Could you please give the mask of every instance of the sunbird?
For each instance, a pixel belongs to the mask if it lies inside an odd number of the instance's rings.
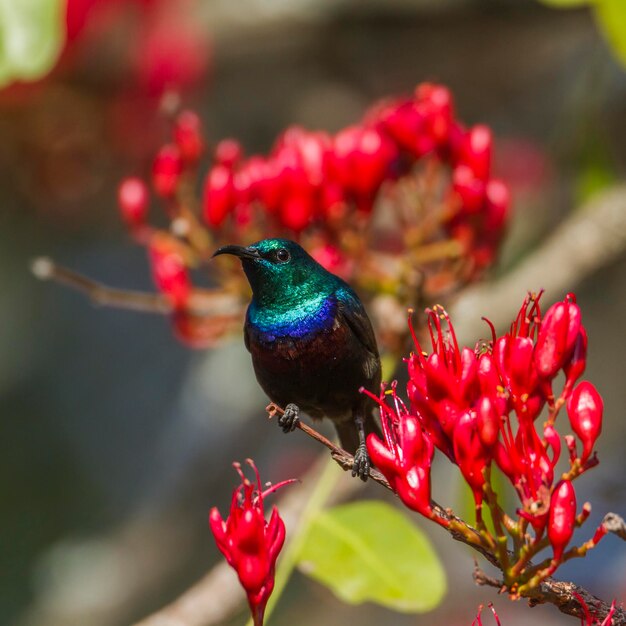
[[[286,434],[296,428],[301,410],[314,419],[328,418],[333,421],[343,448],[354,455],[352,474],[366,481],[369,475],[370,463],[366,445],[367,433],[381,433],[373,415],[373,401],[360,391],[362,387],[378,395],[381,379],[381,364],[373,328],[360,299],[347,283],[321,266],[296,242],[283,239],[264,239],[249,246],[227,245],[218,249],[212,257],[227,254],[239,257],[252,290],[252,299],[247,310],[244,328],[244,342],[251,356],[257,380],[270,399],[286,410],[277,422]]]

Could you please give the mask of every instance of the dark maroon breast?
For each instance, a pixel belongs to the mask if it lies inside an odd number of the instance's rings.
[[[348,325],[335,323],[327,329],[304,337],[277,336],[269,340],[250,327],[249,346],[257,379],[271,400],[283,406],[292,402],[313,417],[320,418],[326,416],[332,419],[340,419],[351,414],[352,410],[363,402],[363,395],[358,392],[361,386],[371,387],[372,379],[368,374],[366,364],[372,356],[356,338]]]

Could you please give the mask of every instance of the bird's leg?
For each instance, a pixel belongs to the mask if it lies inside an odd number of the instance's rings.
[[[278,417],[278,424],[282,429],[284,433],[292,432],[296,428],[299,421],[299,415],[300,409],[295,403],[289,403],[285,408],[283,414]]]
[[[355,424],[357,429],[360,443],[354,455],[354,460],[352,470],[352,477],[358,476],[364,483],[368,480],[371,463],[367,450],[365,438],[364,420],[362,414],[356,414],[354,417]]]

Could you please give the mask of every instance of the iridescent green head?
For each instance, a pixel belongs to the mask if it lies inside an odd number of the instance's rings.
[[[246,247],[234,245],[228,245],[220,248],[212,255],[230,254],[239,257],[253,292],[254,299],[260,304],[267,306],[277,302],[285,305],[313,297],[317,297],[331,293],[342,281],[326,270],[318,263],[296,242],[283,239],[265,239]]]

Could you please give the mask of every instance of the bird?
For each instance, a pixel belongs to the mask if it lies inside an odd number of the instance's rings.
[[[325,269],[297,243],[286,239],[272,238],[258,241],[248,246],[224,245],[212,255],[233,255],[239,258],[252,291],[252,298],[247,310],[244,326],[244,342],[251,356],[257,381],[272,401],[285,409],[278,422],[285,433],[296,429],[302,411],[314,419],[329,418],[334,424],[343,448],[355,456],[351,474],[366,482],[372,464],[367,452],[366,437],[370,432],[380,435],[380,429],[374,417],[374,403],[360,388],[378,395],[381,379],[381,363],[373,327],[361,301],[353,289],[344,280]]]

